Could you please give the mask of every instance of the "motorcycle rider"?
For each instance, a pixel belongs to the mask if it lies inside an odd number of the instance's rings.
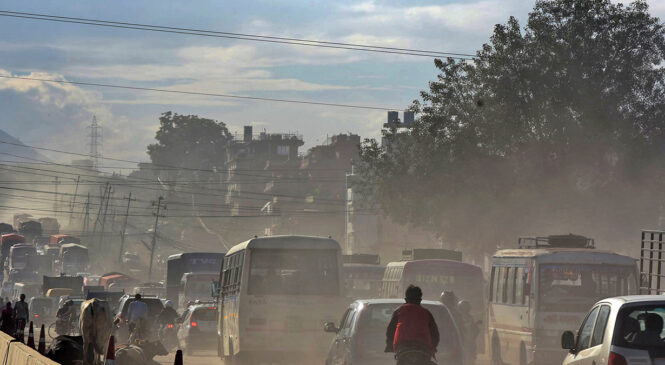
[[[75,316],[75,311],[74,304],[73,300],[67,300],[60,309],[59,308],[56,314],[56,332],[59,334],[68,334],[69,330],[73,325],[72,323]]]
[[[397,361],[397,365],[415,365],[430,364],[435,355],[439,340],[439,331],[431,312],[420,305],[422,298],[422,290],[418,287],[410,284],[405,293],[405,303],[394,312],[386,332],[386,345],[385,352],[396,352],[395,357]]]
[[[163,309],[160,313],[158,318],[160,325],[165,326],[163,325],[174,324],[179,316],[177,312],[173,307],[174,305],[171,300],[167,300]]]

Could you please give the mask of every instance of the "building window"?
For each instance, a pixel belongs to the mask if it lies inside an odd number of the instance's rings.
[[[281,156],[288,156],[290,152],[290,146],[286,145],[287,146],[279,145],[281,146],[277,146],[277,154]]]

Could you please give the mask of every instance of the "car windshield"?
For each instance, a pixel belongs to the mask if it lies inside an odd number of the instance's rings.
[[[358,332],[359,350],[368,355],[381,356],[384,350],[385,344],[385,334],[393,313],[401,304],[371,304],[362,310],[358,325]],[[457,336],[453,322],[448,313],[442,305],[435,305],[423,304],[432,314],[438,327],[440,335],[440,340],[438,348],[438,353],[442,355],[441,358],[445,358],[447,354],[453,354],[459,347]]]
[[[653,305],[625,308],[620,311],[617,317],[617,323],[613,339],[613,345],[628,348],[648,350],[651,352],[658,352],[657,357],[665,357],[665,333],[663,324],[665,319],[665,304]]]
[[[211,307],[209,308],[201,308],[197,309],[192,313],[191,320],[194,321],[217,321],[217,312],[216,308]]]
[[[631,266],[584,264],[542,264],[539,270],[539,308],[544,311],[571,312],[583,312],[594,303],[604,298],[636,293],[636,284],[635,268]]]
[[[331,250],[281,250],[262,249],[253,251],[251,259],[251,268],[249,282],[249,293],[255,295],[333,295],[339,293],[338,261],[337,251]]]

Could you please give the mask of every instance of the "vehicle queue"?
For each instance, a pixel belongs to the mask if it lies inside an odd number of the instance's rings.
[[[628,364],[639,358],[655,365],[665,361],[662,343],[654,333],[663,328],[665,302],[651,296],[637,297],[640,287],[646,285],[652,294],[660,294],[663,237],[643,239],[640,271],[631,257],[596,249],[594,240],[576,235],[519,238],[517,248],[496,251],[486,275],[480,267],[462,262],[461,255],[448,250],[428,250],[421,256],[413,249],[403,260],[381,265],[378,256],[343,255],[337,242],[329,238],[301,236],[256,237],[235,246],[225,253],[182,253],[168,258],[166,281],[146,283],[120,272],[89,274],[87,253],[65,254],[86,247],[75,237],[58,233],[39,248],[30,245],[15,231],[0,236],[5,265],[2,297],[13,298],[26,293],[33,322],[47,324],[50,337],[76,333],[76,323],[61,325],[48,324],[66,303],[77,305],[92,296],[111,302],[116,318],[118,341],[129,341],[127,311],[136,291],[142,293],[148,308],[148,329],[171,349],[182,348],[189,355],[212,349],[225,363],[250,364],[267,360],[281,362],[308,361],[331,365],[384,363],[393,359],[379,346],[391,313],[402,303],[403,290],[411,283],[424,288],[424,305],[433,313],[442,335],[437,357],[441,363],[474,364],[477,353],[493,364],[585,364],[587,358],[597,363]],[[68,271],[61,276],[44,277],[38,290],[31,269],[50,274],[54,272],[35,267],[36,257],[48,255],[49,246],[57,246],[60,252],[54,264]],[[159,320],[168,307],[180,312],[167,324]],[[451,302],[439,297],[443,292],[455,299]],[[581,323],[576,335],[572,332]]]

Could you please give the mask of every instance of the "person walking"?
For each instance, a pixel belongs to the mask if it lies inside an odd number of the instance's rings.
[[[16,322],[17,330],[24,330],[27,324],[29,317],[29,308],[28,303],[24,302],[26,297],[25,294],[20,294],[19,300],[14,305],[14,310]]]
[[[390,322],[386,331],[386,345],[385,352],[394,352],[397,361],[397,365],[416,364],[428,364],[435,357],[436,349],[439,343],[439,333],[437,325],[430,311],[420,305],[422,298],[422,290],[418,287],[410,284],[405,293],[405,303],[394,311]]]
[[[15,324],[14,312],[11,302],[7,301],[5,308],[2,311],[0,315],[0,331],[1,331],[11,336],[15,334],[16,327]]]

